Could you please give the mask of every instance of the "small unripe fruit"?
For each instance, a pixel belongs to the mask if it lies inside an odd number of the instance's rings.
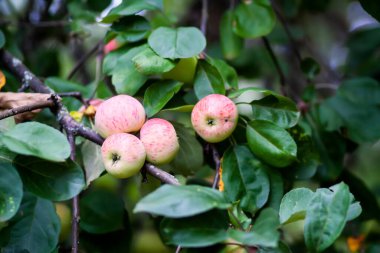
[[[93,117],[95,114],[97,109],[100,105],[100,104],[104,102],[104,100],[102,99],[91,99],[88,103],[88,105],[90,106],[86,107],[84,105],[79,108],[78,112],[82,113],[87,116]]]
[[[178,140],[175,129],[171,123],[163,119],[156,118],[148,120],[141,129],[140,134],[140,138],[145,148],[147,155],[147,161],[157,165],[164,164],[168,163],[173,160],[179,149],[179,145]]]
[[[105,140],[101,148],[101,152],[104,165],[108,173],[118,178],[127,178],[137,174],[144,164],[146,156],[146,152],[142,143],[136,136],[130,134],[124,133],[118,133],[110,136]]]
[[[144,108],[140,102],[136,99],[130,96],[126,95],[119,95],[111,98],[105,101],[98,106],[95,116],[95,127],[98,132],[102,137],[106,137],[112,134],[119,133],[127,133],[134,132],[140,130],[145,121],[145,112]]]
[[[171,79],[186,83],[191,83],[193,82],[197,64],[198,60],[195,56],[190,58],[184,58],[180,60],[174,68],[167,72],[162,75],[164,79]]]
[[[208,142],[213,143],[219,142],[224,140],[230,136],[236,127],[238,120],[238,111],[236,106],[232,100],[227,97],[223,95],[217,94],[212,94],[203,98],[194,106],[191,117],[191,121],[193,126],[195,130],[204,140]]]
[[[56,212],[60,220],[61,225],[61,229],[59,237],[59,239],[61,242],[67,240],[70,234],[71,230],[71,221],[72,215],[71,217],[71,212],[70,208],[66,205],[62,203],[57,203],[55,204]]]

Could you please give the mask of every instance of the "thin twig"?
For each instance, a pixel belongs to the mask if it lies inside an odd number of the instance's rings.
[[[70,72],[67,78],[67,80],[70,80],[84,64],[91,56],[97,52],[98,48],[103,42],[101,39],[90,51],[89,51],[79,60]]]
[[[202,32],[204,36],[206,36],[207,30],[208,11],[208,0],[202,0],[202,7],[201,18],[201,22],[200,27]]]
[[[209,144],[211,151],[214,163],[215,163],[215,168],[216,172],[213,183],[212,188],[217,190],[220,179],[220,156],[214,144]]]
[[[85,100],[82,95],[81,92],[66,92],[62,93],[58,93],[58,95],[61,97],[72,97],[80,101],[83,105],[88,106],[88,101]]]
[[[268,39],[264,36],[262,39],[265,46],[273,62],[278,73],[280,79],[281,91],[282,94],[285,95],[287,94],[286,89],[285,75],[284,74],[280,66],[277,58],[273,51]]]
[[[50,100],[45,100],[47,101],[40,101],[33,104],[22,106],[6,110],[0,113],[0,120],[9,117],[26,112],[29,112],[34,110],[46,108],[55,106],[55,105],[54,101]]]
[[[157,178],[163,182],[174,185],[180,185],[180,184],[176,178],[172,175],[164,171],[149,163],[146,163],[145,165],[146,171]]]
[[[181,250],[182,248],[179,244],[176,249],[175,253],[179,253]]]

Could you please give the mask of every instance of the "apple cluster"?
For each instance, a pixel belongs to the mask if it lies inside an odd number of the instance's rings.
[[[157,118],[150,119],[146,121],[146,116],[144,108],[138,100],[128,95],[119,95],[111,98],[100,104],[97,108],[95,116],[95,128],[102,137],[106,138],[101,148],[103,162],[108,173],[119,178],[128,178],[138,173],[143,166],[146,160],[151,163],[157,165],[168,163],[173,160],[179,149],[179,144],[175,129],[171,123],[163,119]],[[132,134],[139,132],[139,138]]]

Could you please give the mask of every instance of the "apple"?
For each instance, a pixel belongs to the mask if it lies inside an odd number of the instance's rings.
[[[193,127],[198,134],[206,141],[211,143],[215,143],[220,142],[224,140],[231,135],[236,127],[238,120],[238,111],[236,106],[232,100],[227,97],[223,95],[217,94],[211,94],[201,99],[193,108],[191,116],[191,120]]]
[[[108,54],[110,52],[119,48],[120,46],[116,39],[113,39],[111,40],[105,45],[103,49],[104,53],[104,54]]]
[[[165,79],[171,79],[186,83],[192,83],[194,78],[195,73],[198,60],[197,57],[193,56],[195,57],[179,59],[180,60],[174,68],[169,71],[165,73],[161,76]]]
[[[126,133],[135,132],[140,130],[145,121],[145,112],[144,108],[140,102],[136,99],[128,95],[117,95],[105,101],[98,106],[95,116],[95,128],[100,135],[105,138],[112,134],[119,133]]]
[[[140,131],[140,138],[145,148],[147,156],[147,160],[153,164],[159,165],[168,163],[173,160],[179,150],[179,145],[178,140],[175,129],[171,123],[166,120],[157,118],[154,118],[147,121],[142,127]]]
[[[106,138],[101,148],[101,152],[104,165],[107,172],[112,175],[118,178],[127,178],[132,176],[138,173],[143,166],[146,158],[146,152],[143,143],[135,136],[131,134],[123,133],[118,133],[110,136]]]
[[[55,204],[56,212],[60,220],[61,226],[61,230],[60,232],[59,239],[61,242],[67,240],[71,232],[71,218],[72,220],[71,212],[70,208],[66,205],[62,203],[57,203]]]

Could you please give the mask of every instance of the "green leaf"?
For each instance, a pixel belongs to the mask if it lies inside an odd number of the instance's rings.
[[[168,58],[172,59],[179,58],[188,58],[197,55],[203,51],[206,46],[206,40],[204,36],[200,30],[194,27],[182,27],[176,28],[160,27],[153,31],[149,37],[148,42],[151,48],[160,56],[164,58]]]
[[[239,97],[241,95],[246,92],[252,91],[256,92],[261,93],[264,95],[277,95],[277,94],[269,90],[263,88],[255,87],[246,87],[248,88],[244,88],[234,91],[230,92],[228,95],[228,97],[232,99],[235,98]]]
[[[19,154],[36,156],[51,161],[63,161],[69,157],[70,153],[70,146],[65,136],[57,130],[47,125],[36,122],[28,122],[24,123],[18,124],[13,128],[8,131],[3,133],[1,139],[4,145],[10,150]]]
[[[271,7],[269,0],[256,0],[254,1],[244,1],[235,8],[234,15],[235,23],[233,29],[236,34],[244,38],[255,38],[267,35],[271,32],[275,25],[275,14]]]
[[[369,0],[359,0],[360,4],[362,5],[363,9],[380,22],[380,8],[379,4],[375,1]]]
[[[140,46],[132,48],[126,49],[122,49],[113,51],[107,54],[103,62],[103,72],[108,75],[112,76],[111,80],[116,89],[117,92],[127,94],[132,96],[136,94],[138,90],[142,87],[147,79],[147,76],[144,75],[137,70],[132,60],[132,58],[147,48],[149,45],[145,44]]]
[[[177,112],[191,112],[194,107],[194,105],[182,105],[184,106],[180,106],[172,108],[167,108],[162,110],[164,113],[164,111]]]
[[[310,80],[311,80],[316,77],[315,76],[319,74],[320,70],[320,66],[319,65],[313,58],[308,57],[301,60],[300,67],[305,76]]]
[[[17,156],[14,161],[14,166],[17,168],[20,175],[27,190],[41,197],[56,201],[61,201],[70,199],[79,194],[85,186],[85,182],[83,172],[81,168],[77,164],[70,160],[65,162],[57,163],[51,162],[37,158],[25,156]]]
[[[199,99],[211,94],[225,94],[225,88],[223,78],[217,68],[212,65],[207,61],[199,60],[197,69],[194,82],[194,90],[197,97]]]
[[[294,189],[285,194],[282,199],[279,212],[280,218],[280,222],[283,224],[294,222],[305,218],[306,212],[308,209],[310,202],[314,195],[314,192],[306,188],[297,188],[299,189]]]
[[[0,49],[4,47],[3,46],[5,45],[5,37],[2,31],[0,29]]]
[[[279,220],[277,212],[271,208],[267,208],[262,210],[252,226],[252,231],[248,232],[241,231],[232,229],[228,231],[229,237],[236,241],[248,246],[273,247],[277,247],[280,236],[280,234],[277,230],[279,224]]]
[[[19,208],[22,199],[23,193],[23,187],[21,179],[18,174],[15,168],[9,163],[0,163],[0,223],[8,220],[14,216]]]
[[[280,207],[281,200],[284,194],[284,181],[282,176],[280,172],[272,168],[266,168],[266,172],[269,178],[270,186],[269,196],[267,204],[267,207],[270,207],[278,211]]]
[[[362,212],[362,208],[359,202],[355,202],[351,204],[347,213],[347,217],[346,220],[347,222],[352,220],[358,217]]]
[[[190,218],[174,219],[164,218],[160,225],[160,229],[164,242],[171,245],[180,245],[184,247],[205,247],[223,241],[227,239],[228,217],[225,212],[218,210],[213,210]]]
[[[3,132],[5,132],[16,126],[15,120],[14,117],[7,117],[7,118],[0,120],[0,133]]]
[[[161,81],[153,84],[149,86],[144,95],[144,100],[143,104],[148,118],[152,117],[154,115],[159,112],[182,87],[183,83],[175,81]]]
[[[238,36],[233,32],[233,25],[234,19],[233,21],[234,16],[233,11],[230,10],[225,12],[221,19],[220,28],[220,42],[222,51],[224,58],[230,60],[234,59],[239,56],[244,46],[244,40]]]
[[[203,148],[199,142],[196,137],[193,129],[187,128],[180,124],[173,123],[177,134],[180,148],[179,151],[174,159],[170,164],[171,167],[175,173],[178,173],[186,176],[195,174],[202,166],[204,161]]]
[[[191,216],[205,212],[214,208],[225,209],[229,207],[230,205],[224,197],[222,193],[216,190],[206,187],[194,185],[179,186],[167,185],[162,186],[139,201],[134,209],[134,213],[145,212],[172,218],[179,218]]]
[[[9,240],[6,245],[2,247],[2,251],[7,253],[10,252],[19,252],[42,253],[51,252],[57,247],[60,228],[60,221],[56,213],[55,208],[53,203],[47,200],[35,196],[29,193],[25,193],[19,210],[15,217],[11,220],[10,225],[5,229],[8,234],[9,232]]]
[[[127,16],[135,14],[143,10],[162,10],[163,8],[163,1],[161,0],[127,0],[129,1],[124,1],[119,5],[112,9],[109,13],[102,21],[102,22],[107,23],[111,23],[116,20],[123,16]]]
[[[238,77],[236,72],[234,68],[229,65],[224,61],[219,59],[210,59],[209,57],[209,63],[211,63],[218,71],[222,77],[223,78],[223,82],[233,89],[238,89]]]
[[[91,182],[99,177],[105,169],[104,166],[101,154],[101,147],[98,145],[88,140],[85,140],[82,145],[81,150],[83,163],[85,172],[86,180],[86,186],[90,185]]]
[[[328,189],[318,189],[310,202],[306,215],[304,234],[307,247],[313,252],[321,252],[330,246],[338,237],[341,233],[346,223],[346,219],[350,204],[350,193],[347,185],[341,183]]]
[[[297,150],[296,144],[292,138],[287,131],[280,127],[270,122],[266,121],[259,120],[255,120],[250,122],[247,126],[247,135],[248,145],[254,154],[259,158],[263,160],[267,163],[273,166],[278,167],[284,167],[290,164],[296,160]]]
[[[222,177],[224,184],[224,190],[231,203],[240,200],[240,204],[243,210],[253,212],[264,206],[268,199],[270,186],[269,180],[264,168],[264,165],[258,160],[255,157],[246,146],[239,145],[228,149],[223,156],[222,173]]]
[[[356,104],[367,105],[380,105],[380,84],[375,80],[371,78],[365,77],[359,77],[353,79],[345,80],[339,87],[337,94],[340,96],[345,98],[351,102]]]
[[[171,60],[163,58],[159,56],[149,47],[147,47],[142,51],[132,58],[132,60],[137,70],[138,71],[143,74],[148,75],[161,74],[161,73],[169,71],[175,67],[175,63]]]
[[[285,128],[289,128],[297,124],[300,114],[296,105],[292,100],[286,97],[278,95],[269,95],[259,100],[255,100],[251,102],[253,115],[252,118],[256,120],[265,120],[270,121],[281,127]]]
[[[115,22],[113,24],[111,27],[111,34],[117,34],[115,38],[118,42],[123,42],[121,43],[130,42],[136,42],[144,38],[148,35],[150,29],[150,25],[148,21],[142,16],[136,15],[131,16],[126,16]]]
[[[69,92],[76,91],[80,92],[84,96],[90,96],[91,94],[91,90],[87,87],[78,83],[70,81],[57,77],[50,77],[46,78],[44,83],[49,87],[56,92]]]
[[[104,190],[96,190],[90,192],[83,197],[80,201],[81,218],[80,227],[87,232],[97,234],[101,234],[123,229],[124,204],[122,199],[114,193],[109,192]]]

